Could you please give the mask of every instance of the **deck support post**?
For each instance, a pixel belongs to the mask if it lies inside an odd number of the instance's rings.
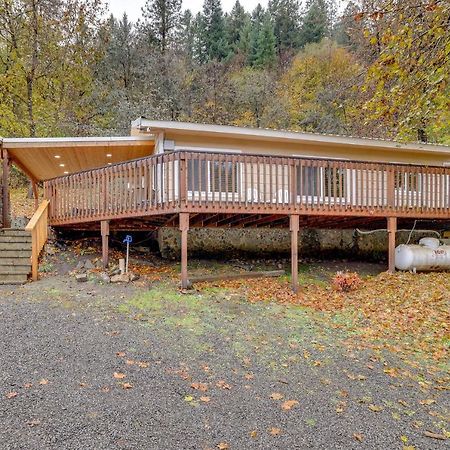
[[[189,284],[188,275],[188,266],[187,268],[188,260],[188,241],[189,219],[189,213],[179,213],[179,228],[181,232],[181,285],[182,289],[187,289]]]
[[[105,269],[108,267],[109,263],[109,236],[110,232],[109,223],[108,219],[103,221],[101,221],[101,225],[102,247],[102,258],[103,268]]]
[[[387,217],[388,237],[388,273],[395,273],[395,253],[396,243],[397,221],[397,217]]]
[[[297,293],[299,289],[298,278],[298,243],[299,221],[299,215],[292,214],[290,217],[291,244],[291,268],[292,286],[293,292]]]
[[[10,161],[9,156],[7,150],[2,150],[2,159],[3,157],[2,166],[2,220],[3,228],[8,228],[11,226],[10,219],[10,208],[9,185]]]

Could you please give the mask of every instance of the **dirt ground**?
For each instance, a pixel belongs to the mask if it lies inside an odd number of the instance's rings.
[[[447,355],[428,350],[448,343],[448,336],[441,336],[447,317],[450,286],[446,275],[421,275],[413,280],[437,285],[428,297],[418,288],[412,290],[409,275],[387,278],[382,265],[347,262],[303,262],[301,268],[302,296],[293,298],[286,295],[289,278],[206,284],[184,293],[178,289],[179,264],[166,262],[153,255],[133,255],[132,267],[142,278],[131,284],[104,284],[99,277],[100,268],[92,270],[86,283],[76,283],[72,272],[80,259],[98,260],[97,249],[82,245],[47,256],[42,280],[21,287],[0,287],[0,448],[13,449],[385,449],[418,450],[446,448],[450,434]],[[211,273],[288,267],[288,261],[237,260],[229,262],[190,260],[191,273]],[[413,301],[414,291],[437,310],[429,316],[413,305],[421,314],[400,327],[399,334],[390,335],[391,328],[401,325],[397,297],[403,297],[403,302]],[[359,294],[338,294],[329,289],[330,279],[337,270],[359,271],[364,283]],[[412,348],[408,329],[423,336],[429,346]],[[387,338],[379,331],[374,299],[386,310],[382,320]],[[384,298],[387,287],[395,284],[396,296]],[[266,301],[250,295],[265,290]],[[361,301],[361,310],[355,315],[355,306]]]

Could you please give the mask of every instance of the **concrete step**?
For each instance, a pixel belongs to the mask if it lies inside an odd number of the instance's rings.
[[[0,242],[0,252],[11,250],[16,250],[20,251],[27,250],[31,250],[31,243],[23,242]]]
[[[2,285],[15,284],[25,284],[28,278],[27,274],[0,274],[0,284]]]
[[[15,235],[11,236],[7,235],[0,235],[0,243],[27,243],[31,245],[32,240],[31,235],[25,236],[27,235]]]

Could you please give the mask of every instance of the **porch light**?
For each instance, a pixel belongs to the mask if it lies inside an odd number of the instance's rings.
[[[105,155],[108,157],[109,158],[113,157],[112,156],[112,154],[109,153]]]
[[[69,172],[68,171],[64,171],[64,174],[69,174]]]
[[[65,164],[60,164],[60,167],[65,167]]]
[[[59,159],[62,157],[59,155],[55,155],[54,158]]]

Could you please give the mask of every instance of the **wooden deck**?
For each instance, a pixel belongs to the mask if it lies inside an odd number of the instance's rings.
[[[395,246],[395,233],[398,220],[409,222],[416,219],[450,221],[450,168],[352,161],[270,156],[238,153],[220,153],[193,151],[175,151],[56,178],[45,182],[45,197],[50,201],[49,224],[58,227],[98,227],[102,223],[102,235],[107,236],[111,225],[128,229],[149,228],[163,226],[179,226],[182,233],[184,262],[187,263],[187,231],[190,226],[253,227],[264,226],[289,226],[293,234],[293,246],[299,227],[351,228],[357,226],[386,224],[390,232],[390,247]],[[393,248],[390,248],[390,269],[393,270]],[[187,283],[187,271],[183,275],[183,284]]]
[[[406,217],[432,219],[450,217],[450,168],[331,160],[180,151],[145,158],[61,177],[45,182],[45,195],[50,201],[50,222],[53,226],[185,212],[216,214],[301,215],[347,217]]]

